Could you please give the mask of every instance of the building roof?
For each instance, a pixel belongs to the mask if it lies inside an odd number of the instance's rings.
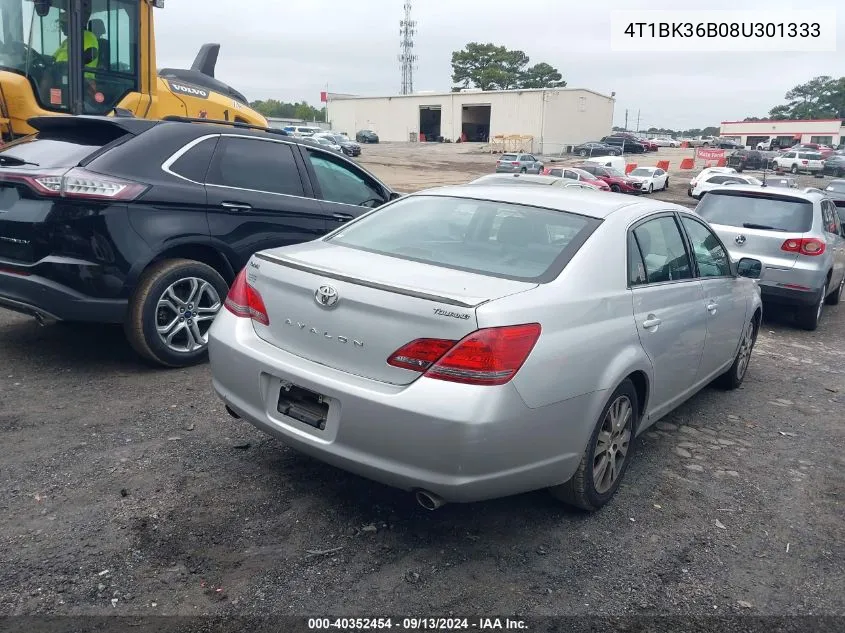
[[[762,119],[754,121],[722,121],[720,125],[731,124],[745,124],[768,123],[818,123],[831,122],[842,123],[842,119]]]
[[[327,98],[330,101],[334,100],[338,101],[342,100],[369,99],[392,99],[428,97],[436,97],[470,95],[485,95],[542,92],[587,92],[609,100],[615,100],[615,98],[590,89],[578,88],[531,88],[529,89],[518,89],[485,91],[472,89],[464,92],[419,92],[406,95],[373,95],[369,96],[334,93],[328,93]]]

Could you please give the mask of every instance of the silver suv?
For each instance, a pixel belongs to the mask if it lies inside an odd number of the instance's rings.
[[[711,190],[696,207],[696,212],[709,222],[728,248],[733,259],[748,257],[760,260],[764,264],[759,284],[764,303],[794,307],[799,326],[810,331],[817,328],[825,304],[834,305],[840,302],[845,284],[845,230],[841,224],[834,203],[826,193],[818,190],[802,190],[735,184]]]

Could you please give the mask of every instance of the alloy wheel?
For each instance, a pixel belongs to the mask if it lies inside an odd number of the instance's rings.
[[[208,332],[214,319],[222,305],[219,294],[212,284],[200,278],[188,277],[176,281],[164,291],[158,301],[156,312],[156,329],[161,340],[170,350],[183,353],[196,351],[205,347],[208,343]]]
[[[737,368],[737,379],[742,380],[747,369],[750,359],[754,341],[754,324],[753,320],[747,324],[740,347]]]
[[[602,427],[598,434],[593,456],[593,483],[597,493],[603,494],[610,490],[619,476],[628,452],[632,434],[633,409],[631,401],[627,395],[620,395],[609,407],[602,423]]]

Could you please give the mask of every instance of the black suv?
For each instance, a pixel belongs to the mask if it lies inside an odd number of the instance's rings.
[[[235,277],[255,251],[312,240],[371,209],[400,196],[361,167],[336,153],[305,144],[281,130],[267,130],[241,124],[186,120],[153,121],[121,117],[49,116],[29,119],[37,133],[0,148],[0,306],[48,320],[123,324],[132,347],[144,357],[167,367],[187,366],[204,360],[207,352],[207,332]]]
[[[626,153],[643,153],[647,151],[647,148],[642,144],[626,136],[616,135],[602,137],[601,142],[607,145],[621,148]]]
[[[752,150],[740,149],[728,156],[726,163],[727,167],[735,168],[738,173],[747,169],[756,170],[760,170],[769,167],[769,160],[760,150]]]

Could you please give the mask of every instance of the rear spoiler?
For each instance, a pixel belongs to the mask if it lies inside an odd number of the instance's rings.
[[[133,118],[122,116],[114,117],[102,116],[72,115],[33,116],[26,122],[37,131],[46,133],[65,132],[73,134],[111,134],[117,137],[127,134],[137,135],[148,130],[157,125],[159,121]]]

